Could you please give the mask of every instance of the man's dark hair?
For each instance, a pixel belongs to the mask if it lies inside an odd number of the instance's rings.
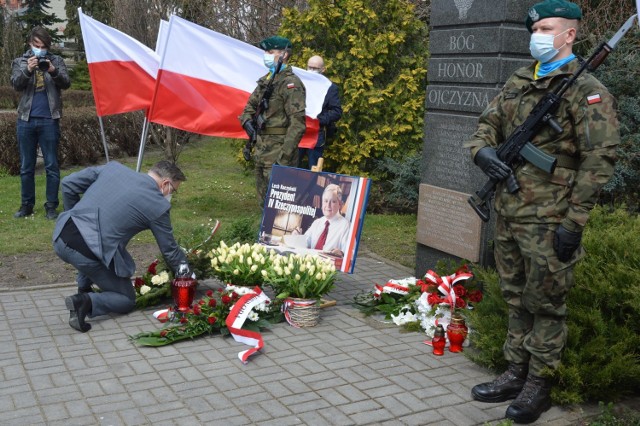
[[[30,33],[29,39],[29,43],[33,42],[35,38],[39,39],[44,45],[47,49],[51,47],[52,38],[49,32],[44,28],[39,26],[33,28]]]
[[[171,162],[167,160],[163,160],[156,163],[150,170],[161,178],[165,178],[170,180],[173,182],[182,182],[186,180],[186,177],[182,171],[178,168],[176,164]]]

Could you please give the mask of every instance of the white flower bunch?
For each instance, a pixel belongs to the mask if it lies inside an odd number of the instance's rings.
[[[398,315],[391,314],[391,318],[394,323],[399,326],[403,325],[407,323],[414,322],[418,321],[417,315],[411,312],[411,306],[405,304],[400,310]]]
[[[279,298],[294,297],[316,299],[329,292],[333,287],[336,276],[336,269],[334,263],[330,260],[308,254],[304,255],[297,254],[285,256],[274,253],[271,258],[271,265],[261,273],[266,283],[273,287]]]
[[[213,273],[221,280],[226,283],[246,286],[261,285],[263,282],[263,276],[261,272],[269,263],[272,253],[264,246],[256,243],[251,245],[246,243],[244,244],[236,243],[232,246],[228,246],[221,240],[219,247],[211,251],[208,255],[211,259],[211,265],[213,269]]]
[[[163,271],[158,274],[159,275],[154,275],[151,279],[151,283],[156,286],[160,286],[170,281],[170,277],[167,271]]]

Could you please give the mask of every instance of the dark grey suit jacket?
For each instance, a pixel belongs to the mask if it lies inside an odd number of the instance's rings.
[[[177,272],[180,263],[186,260],[186,255],[175,241],[170,220],[170,204],[163,196],[154,179],[149,175],[137,172],[113,160],[104,166],[90,167],[65,177],[62,181],[62,198],[65,211],[58,217],[53,236],[55,243],[69,217],[73,220],[91,251],[108,267],[113,263],[115,273],[121,277],[131,277],[135,272],[136,266],[126,247],[132,237],[144,230],[151,230],[167,263]]]

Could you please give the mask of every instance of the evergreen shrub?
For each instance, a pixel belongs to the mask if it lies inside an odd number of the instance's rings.
[[[375,173],[380,177],[372,182],[371,192],[368,207],[371,212],[380,213],[386,213],[390,212],[398,214],[413,213],[417,212],[419,193],[419,188],[421,177],[421,154],[417,153],[406,157],[401,160],[396,160],[392,158],[386,157],[380,160],[376,161]]]
[[[606,62],[598,69],[595,75],[610,91],[618,101],[617,109],[620,128],[621,143],[617,149],[618,158],[614,176],[607,185],[603,188],[602,201],[616,204],[625,203],[631,211],[640,212],[640,71],[640,31],[632,31],[620,42],[613,54],[609,55]]]
[[[588,255],[577,264],[574,270],[575,284],[568,297],[568,339],[562,358],[562,364],[554,374],[555,384],[551,395],[555,403],[564,404],[588,401],[614,401],[621,396],[638,394],[640,385],[640,270],[640,217],[628,213],[625,206],[612,210],[597,206],[592,212],[583,236],[583,243]],[[465,352],[474,362],[500,372],[507,366],[501,349],[507,332],[507,307],[501,296],[498,276],[495,271],[480,269],[474,272],[484,284],[484,300],[469,313],[469,322],[473,331],[470,337],[474,349]]]

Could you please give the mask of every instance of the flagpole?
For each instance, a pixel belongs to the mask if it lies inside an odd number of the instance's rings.
[[[149,129],[149,122],[145,113],[145,117],[143,122],[142,137],[141,135],[140,145],[137,164],[136,171],[140,173],[142,162],[142,160],[144,152],[146,141]]]
[[[99,123],[100,127],[101,137],[103,145],[105,152],[106,160],[107,164],[110,160],[109,159],[109,154],[107,145],[106,140],[104,128],[102,118],[101,116],[98,116]]]

